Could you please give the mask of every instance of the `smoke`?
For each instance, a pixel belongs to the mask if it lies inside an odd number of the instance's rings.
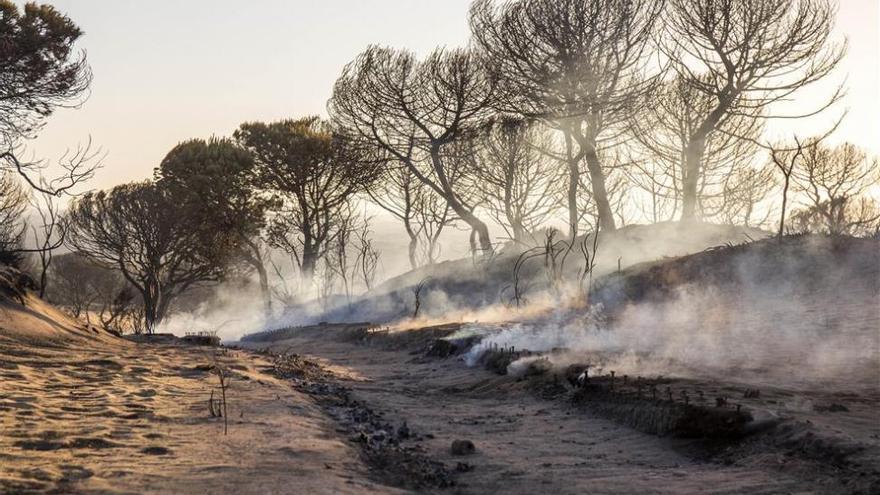
[[[477,334],[484,337],[464,358],[474,365],[484,351],[496,345],[540,353],[510,366],[512,374],[525,369],[532,359],[545,359],[554,366],[582,363],[631,375],[673,375],[682,377],[740,379],[756,383],[814,386],[818,383],[875,388],[880,368],[880,263],[876,241],[835,240],[807,236],[780,243],[774,239],[662,263],[663,271],[638,266],[626,274],[647,274],[637,296],[612,283],[592,300],[606,302],[585,309],[538,286],[528,293],[528,303],[518,307],[503,297],[502,287],[509,281],[512,255],[507,254],[481,265],[469,260],[442,263],[393,279],[365,296],[350,301],[340,296],[288,307],[267,318],[257,289],[220,287],[213,298],[192,311],[174,314],[163,329],[181,334],[186,331],[217,330],[226,342],[262,330],[329,322],[373,322],[400,330],[457,322],[465,324],[453,338]],[[613,274],[621,254],[631,260],[656,259],[662,255],[716,245],[727,239],[741,242],[742,232],[731,227],[689,226],[700,231],[687,237],[678,225],[655,225],[606,236],[600,243],[600,271]],[[420,315],[414,319],[414,285],[420,280],[428,280],[422,293]],[[530,275],[536,280],[542,279],[540,268]],[[660,296],[649,291],[661,286]]]
[[[164,320],[157,331],[171,333],[181,336],[189,332],[215,332],[225,342],[233,341],[257,328],[265,327],[270,318],[266,313],[264,303],[258,288],[251,284],[223,284],[212,289],[211,294],[192,309],[188,311],[179,308]]]
[[[561,316],[499,329],[484,329],[484,338],[465,358],[472,365],[485,350],[495,346],[539,352],[556,367],[580,362],[630,375],[672,375],[688,377],[739,379],[791,386],[812,386],[821,383],[850,387],[875,387],[880,371],[880,294],[877,283],[876,245],[843,254],[830,245],[811,245],[816,239],[804,238],[797,250],[789,246],[762,246],[723,258],[730,268],[707,259],[703,270],[734,274],[728,281],[683,283],[661,301],[631,301],[607,323],[596,306],[589,314]],[[510,365],[510,373],[521,372],[535,356]]]

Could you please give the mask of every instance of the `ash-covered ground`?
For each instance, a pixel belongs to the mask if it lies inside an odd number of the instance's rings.
[[[273,349],[293,349],[357,370],[368,378],[352,386],[355,394],[435,433],[428,449],[452,466],[457,458],[441,453],[451,438],[468,437],[478,446],[479,462],[455,478],[478,493],[501,484],[507,492],[561,491],[627,492],[789,492],[870,493],[880,488],[880,426],[875,418],[880,399],[880,254],[877,240],[798,236],[723,246],[687,256],[636,265],[597,279],[589,309],[562,305],[533,312],[512,321],[461,322],[424,328],[410,321],[391,326],[327,326],[292,328],[254,337],[249,345]],[[649,450],[641,441],[659,449],[649,462],[641,457]],[[523,408],[541,420],[523,420]],[[675,459],[676,471],[658,460]]]

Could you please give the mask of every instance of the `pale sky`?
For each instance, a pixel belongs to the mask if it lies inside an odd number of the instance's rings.
[[[89,187],[104,188],[122,182],[145,178],[175,144],[189,138],[228,135],[243,121],[277,119],[325,112],[325,103],[343,66],[372,42],[428,53],[435,45],[465,45],[469,35],[466,17],[470,0],[246,0],[151,0],[47,0],[70,17],[86,32],[78,45],[85,50],[94,73],[90,99],[79,109],[59,111],[28,150],[40,157],[54,158],[89,137],[107,152],[105,164]],[[821,128],[846,106],[850,113],[836,136],[880,154],[880,80],[878,76],[880,0],[841,0],[837,34],[848,35],[850,50],[837,78],[848,76],[849,95],[836,112],[794,128],[777,128],[781,134]],[[828,91],[816,90],[801,95],[806,103]]]

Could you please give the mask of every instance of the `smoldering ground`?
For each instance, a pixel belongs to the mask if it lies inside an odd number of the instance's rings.
[[[478,266],[471,259],[445,263],[393,279],[365,296],[348,301],[338,296],[329,308],[315,300],[266,315],[255,290],[217,290],[215,300],[189,312],[175,314],[166,327],[178,331],[215,328],[226,341],[257,330],[313,324],[319,322],[373,322],[400,330],[450,322],[466,322],[461,334],[483,336],[467,357],[473,363],[481,351],[496,345],[549,353],[548,359],[561,366],[573,362],[586,362],[632,375],[725,376],[790,385],[829,382],[868,387],[880,371],[880,276],[876,241],[805,236],[791,238],[781,243],[772,239],[698,252],[728,238],[741,243],[742,234],[713,232],[682,241],[678,226],[653,226],[602,239],[596,280],[589,310],[570,297],[578,291],[569,287],[563,300],[558,294],[538,288],[529,292],[528,302],[519,306],[499,298],[499,289],[511,275],[502,255],[491,265]],[[413,280],[429,280],[421,295],[421,313],[413,319]],[[633,260],[656,260],[617,271],[616,261],[624,255]],[[687,248],[699,254],[666,261],[663,256]],[[538,285],[546,278],[539,266],[531,275]]]
[[[575,362],[591,362],[598,366],[630,374],[741,378],[791,386],[831,383],[852,388],[875,387],[880,366],[880,279],[877,247],[874,241],[831,239],[808,236],[791,240],[780,246],[773,239],[751,246],[730,249],[730,257],[707,255],[659,277],[647,267],[630,276],[655,285],[640,291],[640,301],[626,300],[633,288],[612,279],[594,295],[616,306],[613,317],[604,322],[601,309],[577,316],[559,314],[541,321],[519,324],[500,331],[490,331],[468,357],[472,363],[479,352],[492,346],[511,347],[539,352],[564,349],[546,357],[560,366]],[[670,284],[670,278],[681,278],[686,283]],[[510,371],[522,369],[524,363],[518,363]],[[701,281],[687,281],[695,273]]]
[[[407,327],[448,321],[507,321],[520,318],[530,318],[568,303],[567,298],[548,292],[548,278],[541,257],[534,258],[523,264],[519,289],[523,300],[514,302],[514,265],[525,247],[508,245],[503,247],[494,255],[474,258],[467,257],[426,266],[390,278],[367,293],[350,298],[337,295],[326,301],[311,300],[285,308],[267,322],[265,328],[255,328],[251,331],[328,322],[369,322]],[[594,274],[597,278],[638,263],[697,252],[713,246],[762,238],[767,234],[757,229],[702,223],[683,225],[673,222],[650,225],[636,225],[623,228],[614,233],[599,233]],[[570,274],[582,269],[583,261],[574,251],[560,268]],[[404,245],[398,249],[383,253],[383,263],[395,264],[394,258],[404,256]],[[413,289],[422,283],[419,314],[414,318],[415,295]],[[577,293],[576,287],[562,287],[556,292]]]

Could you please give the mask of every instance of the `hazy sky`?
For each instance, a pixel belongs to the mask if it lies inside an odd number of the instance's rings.
[[[100,188],[149,176],[166,152],[178,142],[188,138],[230,134],[242,121],[276,119],[325,112],[325,102],[342,67],[370,43],[404,47],[423,53],[438,45],[462,45],[468,38],[466,15],[470,0],[234,0],[55,0],[48,0],[86,31],[79,45],[86,50],[95,76],[90,98],[80,109],[59,111],[29,149],[38,156],[56,159],[67,148],[90,137],[108,153],[104,167],[90,186]],[[878,120],[880,116],[880,78],[877,73],[880,48],[878,0],[841,0],[837,32],[848,35],[850,50],[838,77],[848,76],[849,95],[838,111],[848,106],[850,114],[837,135],[880,153]],[[815,129],[831,120],[830,116],[813,120],[797,131]],[[801,100],[811,102],[828,91],[811,91],[802,95]]]

